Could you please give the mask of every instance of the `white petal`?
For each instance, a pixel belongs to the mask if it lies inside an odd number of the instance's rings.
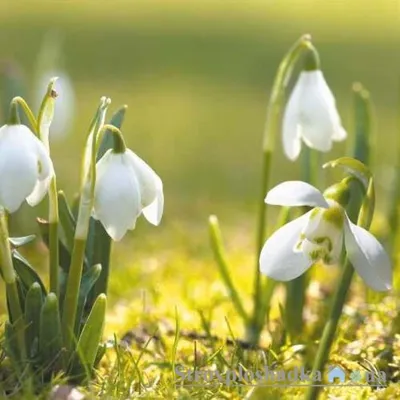
[[[141,202],[139,190],[139,184],[134,171],[130,164],[127,163],[122,154],[113,154],[110,149],[101,159],[97,164],[97,172],[95,192],[94,215],[96,219],[100,220],[109,235],[113,240],[118,241],[125,235],[126,231],[134,227],[136,220],[140,213],[141,207]]]
[[[319,190],[313,186],[303,181],[287,181],[277,185],[268,192],[265,201],[268,204],[286,206],[307,206],[328,208],[329,206],[327,202]]]
[[[162,215],[163,215],[164,203],[163,185],[161,179],[157,177],[156,188],[156,197],[153,202],[142,210],[145,217],[151,224],[158,226],[161,221]]]
[[[37,163],[33,153],[28,153],[22,158],[17,148],[8,146],[6,156],[5,151],[1,151],[0,156],[0,204],[4,206],[10,213],[17,211],[24,201],[27,196],[32,192],[37,180]]]
[[[299,118],[298,111],[300,98],[299,100],[299,88],[296,86],[291,94],[287,105],[284,113],[282,125],[282,139],[284,151],[287,157],[292,161],[296,160],[300,154],[301,148],[301,128],[299,124]]]
[[[47,194],[51,179],[53,178],[49,177],[47,179],[43,180],[37,180],[34,188],[32,192],[27,196],[26,200],[29,205],[33,207],[40,203],[45,196]]]
[[[354,224],[346,217],[345,232],[345,244],[348,258],[355,269],[369,287],[377,291],[385,291],[391,289],[392,285],[392,270],[390,260],[386,252],[382,246],[372,234],[364,229]]]
[[[163,186],[160,178],[150,166],[133,152],[131,150],[127,149],[124,156],[128,159],[134,169],[139,182],[142,205],[144,210],[149,206],[153,206],[146,211],[145,215],[148,220],[146,214],[151,215],[152,221],[148,221],[157,225],[160,221],[163,210]]]
[[[332,146],[332,140],[335,134],[343,134],[338,130],[341,126],[340,122],[340,118],[337,111],[334,98],[325,80],[321,71],[303,71],[300,75],[297,85],[301,88],[301,99],[299,109],[299,119],[302,129],[301,133],[304,141],[310,147],[323,152],[327,152],[331,150]]]
[[[288,281],[296,278],[305,272],[313,263],[302,253],[295,248],[299,241],[301,232],[309,217],[310,211],[302,216],[290,222],[279,229],[266,241],[260,255],[260,272],[267,276],[280,281]]]
[[[42,143],[33,134],[28,127],[21,125],[5,125],[0,130],[1,143],[0,152],[0,202],[8,211],[13,212],[17,210],[25,199],[33,191],[37,181],[40,178],[45,178],[52,170],[52,163]]]
[[[37,137],[33,136],[32,141],[32,149],[36,154],[38,166],[38,179],[33,190],[27,198],[26,200],[30,206],[34,206],[38,204],[44,197],[47,193],[49,186],[51,180],[54,174],[54,170],[52,162],[49,156],[49,151],[41,141]]]
[[[339,142],[345,140],[347,137],[347,133],[343,127],[341,126],[339,126],[334,132],[333,137],[332,135],[332,140],[335,141]]]

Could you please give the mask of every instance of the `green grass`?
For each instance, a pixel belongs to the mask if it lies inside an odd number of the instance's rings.
[[[224,345],[225,338],[244,337],[243,327],[227,297],[212,256],[207,233],[208,214],[217,214],[221,222],[234,281],[243,295],[245,307],[250,311],[256,212],[261,160],[260,148],[268,95],[278,63],[291,43],[302,33],[311,32],[320,51],[324,73],[336,95],[345,126],[352,132],[351,84],[360,80],[371,92],[375,107],[375,148],[373,171],[377,177],[378,216],[377,231],[384,232],[387,226],[384,215],[391,186],[389,173],[396,156],[397,142],[399,45],[398,12],[393,1],[362,1],[334,2],[286,0],[282,1],[175,1],[56,2],[3,0],[0,5],[0,43],[3,59],[13,58],[23,68],[26,86],[25,95],[32,97],[28,84],[33,77],[36,59],[44,32],[56,29],[64,35],[63,64],[75,83],[78,113],[69,137],[51,145],[60,185],[71,199],[79,181],[79,162],[87,128],[100,96],[111,96],[113,109],[126,102],[129,107],[124,128],[127,144],[154,167],[165,183],[166,211],[161,227],[156,229],[141,221],[135,231],[114,247],[110,289],[110,303],[105,338],[121,337],[133,328],[146,343],[150,337],[139,330],[159,333],[161,339],[155,343],[110,348],[93,385],[86,389],[95,398],[127,398],[136,396],[146,398],[242,398],[253,389],[242,387],[189,388],[175,387],[170,367],[174,363],[188,367],[232,364],[235,369],[242,363],[250,368],[275,358],[272,352],[253,353]],[[390,334],[386,328],[395,316],[393,296],[368,309],[363,300],[363,286],[357,282],[341,325],[331,360],[352,371],[365,358],[378,365]],[[307,351],[296,353],[278,343],[282,333],[278,303],[282,301],[283,291],[278,290],[272,311],[272,324],[263,334],[263,347],[273,343],[279,361],[287,359],[286,368],[312,360],[320,328],[313,317],[326,306],[337,270],[323,269],[314,273],[323,290],[309,293],[307,307],[307,337],[299,344],[307,344]],[[380,392],[369,389],[330,389],[323,394],[378,399],[400,397],[398,383]],[[288,163],[279,147],[273,165],[273,183],[299,177],[299,164]],[[205,334],[208,326],[219,341],[198,340],[195,358],[193,341],[182,336],[178,342],[167,331],[175,326],[175,309],[178,314],[182,330]],[[302,398],[301,389],[274,392],[256,387],[251,399]],[[36,211],[43,213],[43,205],[36,210],[24,209],[20,217],[25,235],[33,229]],[[399,368],[400,346],[395,336],[393,366],[381,365],[389,370]],[[350,148],[351,137],[348,145],[337,145],[332,154],[324,156],[325,160],[334,158]],[[46,254],[37,250],[29,255],[43,265]],[[272,220],[278,213],[274,210],[269,214]]]

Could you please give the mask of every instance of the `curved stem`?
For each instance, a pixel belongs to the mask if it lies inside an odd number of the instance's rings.
[[[49,259],[50,267],[49,271],[50,275],[50,291],[54,293],[59,297],[59,249],[58,228],[59,224],[58,201],[57,190],[56,177],[54,176],[50,182],[49,195],[49,252],[50,250]]]
[[[26,102],[22,97],[18,96],[12,99],[12,102],[19,104],[22,109],[27,117],[32,129],[32,130],[36,135],[38,132],[38,128],[37,121],[33,113],[30,108]]]
[[[346,259],[341,279],[334,296],[329,318],[324,328],[313,367],[311,376],[315,376],[317,371],[322,372],[328,358],[340,318],[352,280],[354,269],[351,263]],[[368,183],[368,187],[361,205],[359,211],[354,208],[351,213],[358,213],[358,217],[357,224],[365,229],[369,229],[371,223],[375,205],[374,200],[375,196],[373,179],[371,178]],[[316,400],[321,387],[317,386],[310,386],[306,394],[305,400]],[[357,185],[362,182],[358,181]]]
[[[251,324],[250,331],[256,331],[254,340],[258,340],[259,333],[261,329],[260,324],[263,324],[264,316],[260,314],[269,307],[260,307],[261,287],[261,278],[259,270],[259,255],[265,239],[266,229],[266,207],[264,200],[269,185],[271,161],[275,146],[275,138],[280,127],[281,117],[282,111],[284,104],[285,91],[295,64],[304,50],[309,50],[311,45],[310,39],[309,35],[304,35],[295,43],[285,56],[279,66],[273,85],[268,107],[266,120],[263,137],[263,146],[261,184],[261,189],[259,201],[260,206],[257,223],[256,250],[256,255],[253,296],[253,316]]]
[[[340,283],[333,299],[333,303],[329,318],[325,326],[313,367],[311,376],[316,376],[316,372],[320,370],[321,374],[329,355],[330,349],[332,345],[340,317],[342,313],[343,307],[347,297],[348,290],[351,284],[352,278],[354,273],[354,269],[350,262],[346,260]],[[310,386],[305,399],[308,400],[315,400],[317,399],[320,387],[314,386]]]
[[[25,326],[22,309],[19,296],[16,278],[13,265],[11,252],[8,239],[9,238],[5,210],[0,210],[0,253],[2,274],[6,284],[6,291],[10,309],[10,320],[15,326],[21,361],[26,360],[27,352],[26,353],[25,332]]]

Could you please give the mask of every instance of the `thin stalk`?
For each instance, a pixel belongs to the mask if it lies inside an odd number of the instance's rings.
[[[59,298],[59,244],[58,231],[59,225],[58,202],[56,179],[55,175],[50,182],[49,195],[49,249],[50,253],[49,257],[50,269],[50,291],[56,294],[57,298]]]
[[[287,282],[286,287],[287,294],[286,297],[286,327],[289,334],[292,339],[300,336],[303,330],[303,312],[306,299],[306,292],[309,279],[307,273],[304,273],[294,280]],[[306,147],[302,151],[302,180],[316,186],[318,179],[317,174],[319,169],[317,165],[318,161],[318,152]],[[302,212],[307,212],[310,208],[304,207]]]
[[[270,169],[272,157],[272,150],[266,150],[263,155],[262,173],[261,188],[259,202],[260,206],[259,211],[257,224],[256,255],[256,265],[255,270],[253,299],[254,311],[253,324],[257,325],[259,320],[258,309],[261,287],[261,275],[259,269],[259,256],[265,239],[267,227],[266,222],[267,208],[264,201],[269,185],[270,173]]]
[[[74,332],[75,321],[76,317],[80,283],[82,275],[83,263],[86,243],[86,239],[75,238],[67,284],[66,292],[63,305],[62,324],[64,339],[64,345],[69,352],[72,348],[73,344],[75,343]]]
[[[58,198],[57,191],[56,176],[54,175],[51,179],[48,190],[49,198],[49,208],[48,212],[49,226],[49,249],[50,253],[49,258],[49,269],[50,291],[54,293],[59,297],[59,248],[58,227],[59,223],[58,206]],[[45,147],[48,153],[50,154],[49,138],[49,131],[54,115],[55,101],[57,97],[57,94],[54,87],[57,78],[52,78],[49,83],[48,87],[40,108],[37,121],[37,127],[38,135]]]
[[[344,265],[342,276],[334,296],[329,317],[324,328],[313,367],[311,376],[315,376],[316,371],[322,372],[329,355],[337,328],[352,280],[354,272],[354,268],[346,257]],[[370,178],[367,190],[362,203],[358,210],[352,207],[349,213],[358,213],[357,224],[365,229],[369,229],[372,220],[375,202],[375,194],[373,180]],[[310,386],[306,394],[305,400],[316,400],[321,387],[315,386]]]
[[[13,98],[12,102],[19,104],[27,117],[32,129],[34,133],[37,133],[37,121],[33,113],[28,105],[25,100],[21,97],[18,96]]]
[[[102,130],[108,128],[104,126],[104,119],[107,108],[110,103],[110,99],[102,97],[95,117],[89,129],[88,141],[90,147],[88,152],[85,151],[84,157],[88,157],[88,169],[86,168],[84,159],[83,168],[85,178],[80,199],[74,242],[71,259],[71,263],[69,271],[63,307],[62,324],[64,335],[64,345],[67,349],[67,351],[71,351],[76,340],[74,336],[74,330],[78,303],[80,284],[81,282],[86,245],[89,228],[89,223],[94,201],[94,194],[96,178],[96,157],[98,146],[97,139]]]
[[[260,305],[261,289],[261,277],[259,269],[259,255],[265,239],[267,229],[266,224],[266,207],[264,200],[269,184],[272,157],[275,147],[275,138],[280,128],[281,116],[284,103],[285,91],[295,64],[304,50],[309,49],[311,44],[309,35],[305,35],[298,40],[292,47],[286,55],[279,66],[273,85],[269,103],[263,137],[262,171],[261,178],[261,188],[259,200],[260,207],[257,222],[256,251],[256,257],[253,290],[253,315],[251,324],[248,328],[249,331],[260,331],[259,325],[264,319]],[[256,336],[254,340],[259,340]]]
[[[10,308],[10,320],[15,326],[21,361],[26,360],[27,355],[25,339],[25,327],[22,309],[19,296],[16,278],[14,270],[8,238],[9,238],[7,224],[7,219],[4,210],[0,210],[0,249],[1,265],[4,281],[5,279],[7,296]]]
[[[354,273],[354,269],[350,262],[346,260],[341,279],[333,300],[333,303],[329,318],[325,326],[316,357],[313,367],[311,376],[315,376],[316,371],[322,371],[329,355],[329,351],[332,345],[340,317],[342,313],[343,307],[347,297],[348,290],[351,284],[352,278]],[[316,400],[320,389],[320,387],[314,386],[310,386],[306,395],[306,400]]]
[[[228,264],[226,258],[222,241],[222,237],[217,218],[214,216],[210,216],[209,221],[209,226],[210,238],[212,247],[219,269],[219,271],[226,287],[227,287],[230,297],[235,308],[246,324],[248,322],[249,318],[244,308],[240,297],[234,285],[229,272]]]

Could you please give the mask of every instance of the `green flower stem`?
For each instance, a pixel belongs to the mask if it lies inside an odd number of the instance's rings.
[[[58,202],[56,176],[54,175],[51,180],[48,191],[49,197],[49,252],[50,250],[49,261],[50,291],[54,293],[59,297],[59,250],[58,227],[59,223],[58,206]],[[57,78],[52,78],[49,83],[39,111],[37,122],[37,128],[38,136],[50,154],[49,139],[49,131],[54,115],[55,101],[57,97],[57,94],[54,87]]]
[[[50,255],[49,253],[50,273],[50,292],[56,293],[57,299],[59,296],[59,243],[58,232],[59,224],[58,201],[56,179],[55,175],[50,182],[49,193],[49,247]]]
[[[64,334],[64,344],[67,350],[71,350],[76,339],[74,336],[74,330],[78,304],[80,284],[81,282],[85,252],[91,212],[94,200],[94,186],[90,178],[83,188],[80,201],[75,234],[74,243],[72,251],[70,270],[69,270],[65,296],[63,305],[62,326]],[[95,166],[91,170],[91,175],[95,181]]]
[[[289,334],[292,339],[299,337],[303,330],[303,312],[306,299],[306,292],[310,274],[304,273],[294,280],[287,282],[286,287],[287,294],[285,312],[286,310],[285,318],[286,322],[285,325]],[[306,147],[302,151],[301,157],[302,159],[302,180],[311,184],[317,187],[319,166],[317,165],[319,152]],[[302,212],[306,212],[311,208],[304,207]]]
[[[311,376],[315,376],[316,371],[322,371],[329,356],[330,349],[332,345],[338,324],[343,308],[352,279],[354,273],[354,269],[350,262],[346,260],[341,279],[337,290],[333,299],[333,304],[328,321],[326,323],[313,367],[312,374]],[[315,400],[317,399],[320,387],[314,386],[310,386],[305,397],[306,400]]]
[[[322,372],[328,358],[337,328],[340,317],[342,313],[344,304],[346,300],[348,291],[351,285],[354,269],[351,263],[346,258],[340,282],[333,299],[332,307],[321,338],[314,364],[311,376],[315,376],[316,371]],[[375,197],[373,180],[371,178],[362,204],[359,210],[357,224],[365,229],[369,229],[372,219],[375,202]],[[314,386],[310,386],[306,394],[305,400],[317,400],[320,387]],[[362,182],[353,180],[349,184],[353,183],[358,184]],[[353,209],[352,212],[357,212],[358,210]]]
[[[21,97],[17,96],[12,99],[12,103],[20,105],[22,109],[27,117],[32,129],[34,133],[37,133],[37,121],[33,113],[28,105],[25,100]]]
[[[372,137],[372,104],[369,92],[359,83],[355,83],[352,88],[354,108],[354,122],[355,138],[353,146],[353,157],[361,161],[366,165],[371,165],[371,155],[372,145],[371,141]]]
[[[228,265],[224,251],[224,247],[222,241],[222,237],[218,222],[217,216],[209,216],[209,229],[212,248],[219,268],[219,271],[226,287],[228,289],[232,302],[238,313],[243,319],[246,324],[248,322],[249,318],[243,306],[242,302],[238,293],[234,285],[230,275]]]
[[[64,334],[64,345],[67,349],[67,351],[71,351],[75,342],[74,331],[75,323],[77,312],[80,285],[82,276],[83,264],[91,214],[93,208],[96,177],[96,158],[98,147],[98,139],[105,126],[104,121],[106,111],[111,100],[104,97],[102,97],[98,108],[89,130],[88,140],[91,147],[88,153],[85,152],[83,166],[83,171],[84,178],[79,205],[79,207],[70,267],[67,283],[63,307],[62,322],[62,327]],[[88,171],[85,165],[85,162],[89,162]],[[85,157],[90,158],[85,161]]]
[[[72,350],[73,345],[76,338],[74,336],[74,329],[77,310],[80,283],[82,275],[83,263],[86,244],[86,239],[76,238],[75,237],[70,268],[68,275],[67,287],[63,305],[62,324],[62,329],[64,337],[64,345],[68,351]]]
[[[14,270],[9,242],[8,237],[9,239],[6,214],[4,210],[0,210],[0,252],[2,273],[6,284],[6,289],[10,310],[10,320],[15,325],[21,360],[25,360],[27,356],[25,338],[25,327],[22,309],[19,296],[16,278]]]
[[[261,188],[259,202],[260,206],[258,215],[256,243],[256,256],[253,295],[253,316],[251,324],[250,331],[260,331],[260,325],[264,319],[263,313],[263,307],[260,307],[261,287],[261,278],[259,270],[259,255],[265,239],[266,231],[266,207],[264,200],[269,185],[271,161],[275,148],[275,138],[280,128],[281,118],[285,97],[285,91],[292,72],[296,63],[303,51],[310,49],[311,44],[309,35],[304,35],[295,43],[286,55],[279,66],[273,85],[269,103],[263,137],[263,150],[262,163]]]

